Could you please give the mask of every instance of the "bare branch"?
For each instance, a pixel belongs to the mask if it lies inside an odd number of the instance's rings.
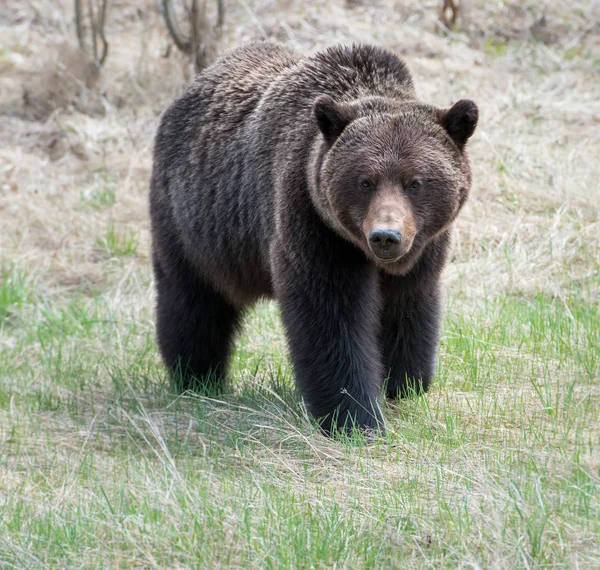
[[[108,48],[109,46],[105,36],[104,29],[106,18],[108,0],[103,0],[100,14],[100,18],[98,24],[98,35],[101,40],[103,45],[102,50],[102,54],[97,62],[101,67],[105,61],[108,54]]]
[[[173,11],[172,0],[162,0],[161,7],[161,11],[170,35],[178,49],[187,54],[191,55],[192,49],[191,40],[184,38],[178,27],[177,20]]]
[[[161,0],[161,11],[170,35],[178,49],[191,57],[194,71],[198,72],[206,65],[209,57],[210,48],[215,40],[220,36],[225,16],[224,0],[189,0],[183,3],[180,15],[176,12],[174,0]],[[207,2],[216,2],[216,21],[208,21],[208,13]],[[186,22],[189,22],[190,30],[189,36],[182,33],[179,24],[180,18],[184,18]]]
[[[83,50],[85,47],[85,41],[83,29],[82,15],[81,6],[81,0],[74,0],[74,10],[76,30],[79,46]]]
[[[199,26],[198,7],[197,0],[192,0],[191,9],[191,55],[193,68],[195,73],[198,73],[200,64],[199,61],[199,32],[198,28]]]
[[[96,0],[88,0],[88,8],[87,12],[90,23],[89,28],[92,43],[91,48],[93,60],[98,67],[102,66],[107,58],[109,45],[106,39],[105,32],[105,25],[107,16],[109,0],[101,0],[101,3]],[[85,50],[89,49],[86,35],[86,31],[84,10],[82,6],[82,0],[74,0],[74,12],[76,31],[78,42],[80,49]],[[102,50],[100,55],[98,55],[99,48],[98,43],[98,37],[102,45]],[[99,9],[96,15],[95,6],[99,4]]]
[[[223,27],[225,16],[224,0],[217,0],[217,19],[216,26],[219,30]]]
[[[89,12],[89,16],[91,24],[91,31],[93,51],[93,57],[94,61],[97,61],[97,25],[95,19],[94,8],[94,4],[93,0],[88,0]]]

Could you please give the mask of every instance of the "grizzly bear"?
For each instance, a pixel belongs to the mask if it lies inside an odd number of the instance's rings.
[[[325,432],[383,429],[379,398],[383,388],[389,399],[427,390],[435,370],[440,324],[440,276],[448,256],[451,226],[470,192],[471,174],[465,146],[476,126],[479,111],[473,101],[461,100],[445,111],[416,100],[412,78],[404,62],[390,51],[369,45],[337,46],[306,57],[275,43],[255,43],[230,51],[198,76],[190,88],[165,111],[156,136],[150,196],[153,265],[157,292],[157,334],[160,351],[180,390],[196,390],[224,379],[235,336],[245,311],[260,298],[271,297],[278,301],[287,335],[296,382],[307,407]]]

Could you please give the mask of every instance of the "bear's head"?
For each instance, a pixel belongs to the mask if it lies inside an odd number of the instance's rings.
[[[400,102],[378,97],[371,97],[348,103],[336,101],[327,94],[315,100],[314,112],[321,135],[313,169],[314,177],[311,193],[316,206],[322,217],[334,230],[360,247],[377,266],[389,273],[402,275],[411,270],[428,242],[449,228],[468,197],[471,184],[471,174],[465,146],[477,126],[478,108],[472,101],[462,100],[447,110],[442,110],[414,101]]]

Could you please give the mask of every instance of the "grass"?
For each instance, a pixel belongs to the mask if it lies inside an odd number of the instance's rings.
[[[120,228],[115,225],[114,221],[110,220],[106,232],[103,237],[98,238],[97,245],[110,256],[135,256],[138,245],[138,239],[135,231],[125,228]]]
[[[16,317],[23,304],[28,298],[30,285],[26,276],[17,270],[16,266],[8,267],[1,267],[0,274],[0,326]]]
[[[385,405],[387,436],[374,440],[326,440],[311,422],[295,389],[283,329],[275,303],[261,303],[249,314],[232,362],[230,383],[223,396],[173,395],[156,349],[147,198],[152,138],[160,113],[185,86],[189,65],[169,44],[154,3],[115,2],[106,27],[110,50],[97,90],[60,103],[44,121],[33,121],[22,98],[24,83],[33,99],[61,93],[33,82],[65,48],[57,49],[72,21],[70,0],[37,0],[34,7],[8,0],[0,24],[0,428],[0,568],[524,568],[599,568],[600,560],[600,256],[598,102],[598,4],[591,2],[466,2],[456,30],[440,32],[432,3],[380,1],[348,9],[343,1],[287,2],[284,12],[269,2],[229,3],[222,49],[267,34],[308,52],[334,42],[371,41],[396,49],[406,57],[422,99],[442,107],[467,96],[480,103],[481,121],[470,147],[475,187],[455,229],[452,257],[445,273],[445,315],[437,376],[429,395]],[[64,156],[49,155],[49,141],[68,131]],[[86,98],[101,100],[103,112],[85,112]]]
[[[469,564],[480,567],[591,567],[600,560],[600,480],[597,418],[600,412],[598,377],[600,318],[598,303],[584,290],[567,300],[540,295],[484,299],[463,314],[448,305],[437,381],[431,395],[387,406],[388,435],[379,441],[330,442],[319,434],[302,409],[285,356],[275,352],[261,330],[282,327],[274,304],[261,304],[249,318],[233,361],[233,385],[221,399],[171,395],[158,360],[151,321],[113,309],[105,298],[61,297],[43,300],[33,294],[20,307],[27,318],[4,328],[0,367],[0,471],[1,477],[0,558],[17,567],[108,566],[311,568],[455,567]]]
[[[80,199],[82,203],[96,209],[113,206],[116,202],[116,188],[113,184],[108,184],[101,188],[93,190],[88,196],[81,194]]]

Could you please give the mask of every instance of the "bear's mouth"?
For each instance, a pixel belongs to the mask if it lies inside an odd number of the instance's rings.
[[[414,266],[422,254],[424,244],[422,240],[415,236],[403,251],[400,255],[392,258],[380,258],[372,254],[375,262],[377,266],[387,273],[394,275],[406,275]]]
[[[414,240],[414,238],[404,239],[398,231],[387,231],[380,232],[371,231],[367,240],[368,248],[371,254],[379,263],[388,265],[396,263],[400,261],[411,251]]]
[[[399,261],[403,258],[405,254],[400,254],[402,255],[398,255],[391,257],[384,257],[377,255],[375,255],[377,261],[383,264],[391,264],[395,263]]]

